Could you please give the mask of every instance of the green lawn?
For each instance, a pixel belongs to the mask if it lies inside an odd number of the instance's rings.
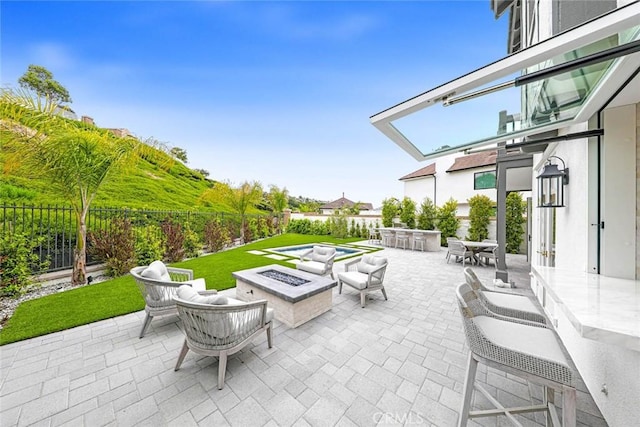
[[[6,344],[71,328],[77,326],[138,311],[144,309],[144,301],[130,274],[122,277],[96,284],[63,292],[24,302],[17,309],[0,334],[0,345]],[[363,240],[359,238],[339,239],[328,236],[321,236],[290,234],[285,234],[256,242],[240,247],[174,264],[173,266],[192,269],[195,277],[202,277],[206,279],[208,289],[222,290],[236,286],[231,272],[275,263],[290,266],[289,263],[247,253],[246,251],[291,245],[323,242],[341,244]]]

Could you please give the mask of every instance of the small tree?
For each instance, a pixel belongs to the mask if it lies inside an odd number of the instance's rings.
[[[89,238],[92,243],[91,252],[95,256],[106,263],[108,275],[115,277],[123,275],[136,265],[135,250],[135,236],[131,221],[127,218],[113,218],[110,222],[110,227],[106,230],[100,230],[89,233]]]
[[[175,158],[181,161],[186,164],[187,162],[188,164],[188,159],[186,150],[179,147],[174,147],[170,149],[170,154]]]
[[[175,221],[171,218],[166,218],[161,225],[162,232],[164,236],[164,259],[172,263],[182,261],[185,255],[185,251],[184,247],[185,241],[185,235],[181,224]]]
[[[521,194],[517,192],[510,192],[506,198],[506,253],[519,253],[519,248],[523,241],[523,225],[526,221],[523,215],[525,210],[526,204],[523,200]]]
[[[481,241],[484,239],[488,238],[488,227],[490,222],[490,218],[494,215],[494,203],[487,195],[476,195],[467,200],[470,207],[469,217],[470,219],[470,226],[468,230],[468,239],[474,241]]]
[[[289,203],[289,193],[285,186],[281,189],[275,185],[271,185],[268,197],[269,204],[273,212],[277,219],[277,229],[279,234],[281,231],[280,226],[282,219],[282,214],[284,210],[288,207]]]
[[[399,203],[398,199],[392,197],[383,200],[382,205],[382,222],[384,227],[391,227],[393,224],[393,219],[397,216],[399,209]]]
[[[217,252],[224,248],[224,247],[231,242],[228,230],[220,220],[216,219],[212,219],[205,224],[204,231],[204,237],[205,243],[210,252]]]
[[[402,223],[406,224],[409,229],[414,229],[416,224],[416,204],[412,199],[408,197],[404,197],[401,204],[400,213],[400,219]]]
[[[26,89],[33,90],[38,96],[49,99],[52,103],[57,104],[63,102],[68,103],[72,102],[68,90],[57,81],[53,79],[53,74],[47,69],[45,67],[31,64],[28,68],[26,72],[19,78],[18,82],[21,87]]]
[[[457,201],[451,198],[438,210],[438,228],[441,232],[441,244],[445,246],[447,237],[457,237],[457,231],[459,227],[459,220],[456,215],[457,211]]]
[[[430,198],[425,198],[420,207],[417,219],[417,228],[424,230],[435,230],[436,227],[437,213],[438,215],[437,208]]]

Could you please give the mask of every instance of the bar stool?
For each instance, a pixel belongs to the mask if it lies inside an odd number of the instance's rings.
[[[547,412],[548,420],[555,426],[561,426],[554,402],[554,391],[560,391],[563,397],[562,414],[562,427],[576,427],[576,392],[573,382],[574,374],[553,330],[541,324],[502,316],[491,312],[479,300],[476,293],[467,283],[458,286],[456,294],[469,350],[468,364],[458,425],[460,427],[466,426],[469,418],[505,415],[513,425],[521,426],[513,414],[543,411]],[[505,408],[481,386],[475,383],[478,362],[490,367],[544,386],[544,399],[543,404],[512,408]],[[494,405],[495,409],[471,411],[471,399],[475,388]]]
[[[399,243],[402,242],[402,246],[405,250],[409,244],[409,235],[407,232],[401,231],[397,231],[395,234],[395,247],[397,248]]]
[[[381,231],[381,236],[382,240],[381,242],[383,246],[388,246],[389,248],[393,244],[395,236],[394,232],[386,230],[382,230],[384,231]]]
[[[419,243],[421,251],[424,251],[424,246],[426,237],[423,233],[417,232],[416,232],[412,234],[413,239],[412,248],[414,250],[415,250]]]

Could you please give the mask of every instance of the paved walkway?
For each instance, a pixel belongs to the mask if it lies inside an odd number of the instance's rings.
[[[144,312],[136,313],[1,347],[0,425],[85,426],[115,425],[236,426],[340,426],[402,425],[451,426],[456,424],[466,364],[466,346],[459,314],[454,299],[454,287],[463,280],[461,265],[444,261],[445,252],[431,253],[386,249],[382,253],[390,262],[385,282],[389,300],[385,302],[381,294],[372,294],[363,310],[357,293],[347,287],[340,296],[335,289],[333,310],[293,330],[276,321],[273,348],[268,350],[265,337],[257,338],[253,344],[229,359],[225,389],[217,390],[217,358],[188,354],[179,372],[173,370],[183,338],[174,316],[155,319],[144,339],[137,338]],[[519,379],[481,366],[478,377],[506,404],[525,404],[541,398],[541,390]],[[606,426],[582,382],[578,381],[578,425]],[[507,261],[520,292],[528,282],[528,267],[521,256],[510,256]],[[542,414],[519,417],[524,426],[543,424]],[[494,274],[493,268],[476,268],[478,276],[489,284]],[[506,426],[505,418],[478,419],[484,426]],[[334,271],[343,271],[342,263],[337,263]],[[483,406],[487,404],[479,397],[475,405]]]

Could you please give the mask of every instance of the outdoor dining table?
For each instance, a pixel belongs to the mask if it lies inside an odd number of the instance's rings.
[[[490,249],[497,248],[499,244],[492,242],[487,242],[473,241],[461,240],[462,244],[469,250],[473,252],[473,258],[477,265],[483,265],[477,253],[481,252],[486,249]]]

